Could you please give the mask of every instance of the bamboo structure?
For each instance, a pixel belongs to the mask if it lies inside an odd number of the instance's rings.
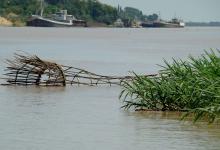
[[[15,54],[14,59],[15,60],[5,60],[8,65],[8,66],[5,71],[8,73],[4,74],[8,78],[5,78],[9,84],[28,85],[47,85],[60,86],[60,85],[65,86],[66,82],[65,75],[61,66],[55,63],[41,60],[39,57],[35,56],[28,56],[17,54]]]
[[[49,86],[55,86],[78,85],[85,85],[89,86],[102,85],[108,84],[109,85],[114,85],[112,84],[120,85],[124,81],[128,81],[133,79],[135,77],[131,76],[105,76],[96,74],[79,68],[68,66],[61,65],[56,63],[43,60],[38,57],[39,56],[33,55],[23,55],[15,53],[14,58],[15,59],[11,60],[7,59],[6,62],[8,65],[5,70],[7,72],[4,74],[6,77],[2,79],[6,79],[7,85],[23,85],[28,86],[26,85]],[[150,76],[155,76],[153,75],[147,75]]]

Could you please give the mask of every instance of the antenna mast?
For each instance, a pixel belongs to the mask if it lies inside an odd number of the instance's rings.
[[[44,0],[41,0],[41,4],[40,8],[41,8],[40,16],[42,17],[43,16],[44,6]]]

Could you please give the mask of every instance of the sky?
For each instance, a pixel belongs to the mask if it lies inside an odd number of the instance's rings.
[[[182,19],[185,21],[206,21],[204,22],[213,21],[220,21],[220,0],[100,0],[98,1],[102,2],[116,6],[120,5],[120,6],[124,7],[128,6],[132,7],[137,8],[143,11],[144,14],[148,15],[154,13],[160,14],[162,19],[170,19],[174,17],[177,17]]]

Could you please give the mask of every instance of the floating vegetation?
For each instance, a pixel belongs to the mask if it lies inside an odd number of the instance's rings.
[[[193,114],[195,121],[202,119],[206,119],[210,124],[220,119],[220,56],[219,58],[220,50],[212,50],[209,52],[205,51],[205,54],[197,58],[190,56],[188,61],[179,60],[173,59],[173,63],[168,63],[166,60],[164,66],[161,65],[162,69],[157,76],[152,77],[142,76],[134,74],[136,77],[131,81],[123,81],[123,89],[120,95],[120,99],[124,99],[123,100],[125,104],[122,108],[129,109],[133,108],[137,110],[143,110],[166,111],[181,111],[186,112],[182,119],[192,114]]]
[[[7,65],[9,66],[5,69],[6,73],[4,74],[6,77],[2,79],[5,79],[7,83],[3,85],[21,85],[28,86],[26,85],[48,86],[66,86],[67,84],[72,85],[85,85],[90,86],[99,85],[103,85],[107,84],[110,85],[114,84],[119,85],[124,81],[130,81],[135,77],[131,76],[106,76],[100,75],[87,71],[83,69],[67,66],[62,65],[52,62],[43,60],[38,57],[39,56],[33,55],[33,56],[28,54],[24,55],[19,54],[15,54],[14,59],[10,60],[6,60]]]

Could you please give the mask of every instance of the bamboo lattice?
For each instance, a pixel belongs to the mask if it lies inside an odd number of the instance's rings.
[[[14,57],[15,58],[11,60],[7,59],[6,62],[8,65],[5,70],[7,72],[4,74],[6,77],[2,79],[5,79],[7,83],[6,85],[23,85],[28,86],[26,85],[49,86],[57,86],[76,85],[85,85],[90,86],[99,85],[103,85],[107,84],[111,85],[115,84],[120,86],[123,81],[128,81],[133,79],[135,77],[131,76],[105,76],[96,74],[79,68],[68,66],[61,65],[56,63],[43,60],[38,57],[39,56],[33,55],[23,55],[15,53]],[[155,76],[153,75],[146,75],[149,76]]]

